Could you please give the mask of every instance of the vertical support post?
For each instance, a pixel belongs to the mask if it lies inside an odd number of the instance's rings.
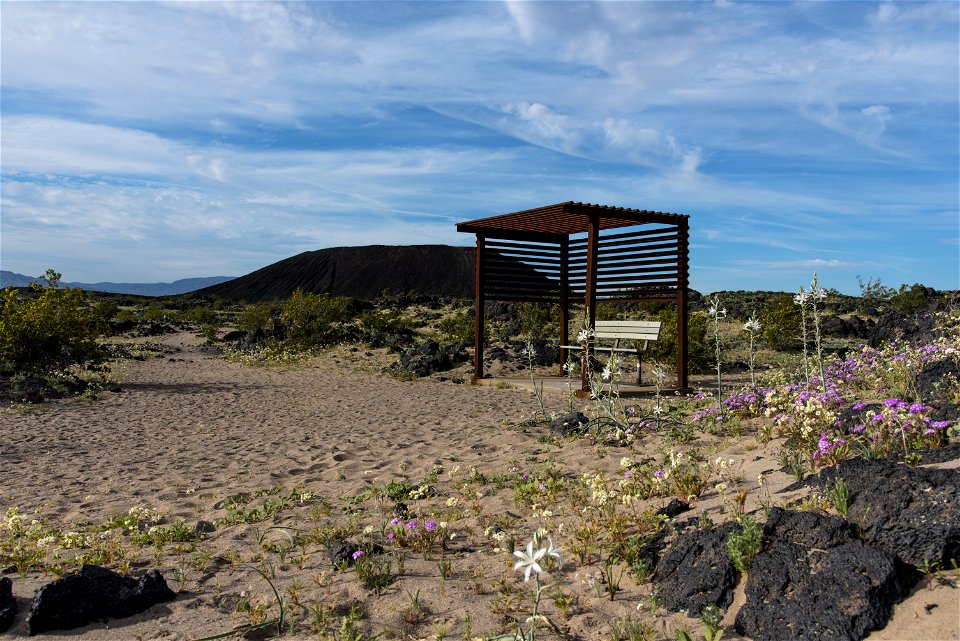
[[[562,346],[568,344],[568,324],[569,300],[568,296],[569,288],[569,238],[560,241],[560,295],[559,299],[560,315],[560,319],[559,338],[561,347],[559,351],[559,361],[561,365],[567,362],[567,351]]]
[[[587,256],[585,292],[585,302],[587,313],[589,328],[595,327],[597,266],[598,258],[599,220],[597,214],[590,214],[588,223]],[[589,391],[590,362],[591,354],[589,349],[585,348],[581,370],[581,391]]]
[[[484,309],[485,301],[483,293],[484,287],[484,257],[485,237],[478,233],[477,240],[475,271],[475,342],[473,382],[483,378],[484,323]]]
[[[678,376],[677,385],[679,390],[686,390],[688,386],[688,342],[687,338],[688,318],[688,270],[689,221],[685,216],[678,225],[678,267],[677,310],[677,372]]]

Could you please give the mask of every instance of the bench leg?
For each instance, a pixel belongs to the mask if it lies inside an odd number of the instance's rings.
[[[641,352],[638,351],[637,354],[638,363],[637,364],[637,385],[641,385],[642,381]]]

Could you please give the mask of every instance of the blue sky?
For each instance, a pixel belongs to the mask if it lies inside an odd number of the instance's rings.
[[[0,245],[3,269],[35,276],[52,266],[71,281],[168,281],[186,277],[240,275],[299,252],[333,246],[373,244],[474,243],[453,228],[459,221],[571,200],[691,215],[691,285],[704,293],[722,289],[797,289],[817,271],[822,285],[856,294],[858,275],[892,284],[920,282],[942,289],[960,289],[960,4],[955,2],[685,3],[662,2],[214,3],[2,2]]]

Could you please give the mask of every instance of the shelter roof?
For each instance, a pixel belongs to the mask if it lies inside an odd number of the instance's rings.
[[[599,230],[653,223],[676,225],[689,218],[687,215],[666,213],[569,201],[548,206],[458,223],[456,231],[463,232],[496,235],[500,233],[532,235],[561,236],[587,232],[591,216],[597,216]]]

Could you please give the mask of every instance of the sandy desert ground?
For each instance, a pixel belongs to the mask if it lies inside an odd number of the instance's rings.
[[[123,390],[92,400],[76,399],[2,413],[0,508],[14,507],[64,530],[88,530],[138,506],[158,511],[167,525],[181,519],[191,527],[202,520],[217,524],[194,549],[128,547],[132,575],[158,566],[179,598],[134,617],[51,634],[59,638],[188,640],[218,634],[252,621],[242,603],[270,605],[264,617],[277,615],[271,588],[252,567],[274,567],[276,586],[288,601],[286,638],[323,638],[311,625],[319,610],[339,623],[352,603],[364,606],[364,629],[383,638],[465,638],[511,631],[503,616],[530,607],[530,586],[512,567],[513,558],[484,533],[487,525],[510,523],[521,547],[538,526],[548,527],[566,563],[544,574],[580,601],[565,617],[549,599],[543,609],[574,638],[607,639],[611,620],[628,615],[649,621],[662,640],[685,622],[699,639],[700,622],[661,610],[651,615],[649,583],[638,584],[625,574],[614,601],[594,589],[602,564],[580,561],[572,551],[573,536],[559,527],[567,515],[535,516],[494,483],[465,483],[474,467],[481,475],[508,475],[550,463],[568,478],[592,469],[616,474],[621,457],[653,455],[659,436],[646,437],[630,448],[594,446],[589,439],[550,440],[543,427],[523,426],[538,406],[529,391],[425,380],[401,382],[379,373],[389,356],[344,348],[333,349],[296,368],[262,368],[232,363],[202,350],[199,339],[187,333],[157,339],[169,350],[163,356],[123,363],[116,369]],[[354,571],[335,572],[323,544],[313,541],[283,552],[288,535],[349,527],[352,541],[379,534],[392,516],[393,501],[377,501],[370,491],[394,481],[419,484],[428,478],[431,495],[407,501],[414,515],[448,520],[447,579],[440,579],[440,553],[405,550],[403,575],[379,595],[359,583]],[[891,624],[867,637],[873,640],[960,639],[960,589],[936,581],[922,585],[897,607]],[[703,435],[695,445],[730,460],[749,491],[746,510],[758,509],[762,499],[778,505],[803,495],[806,490],[781,493],[794,479],[779,469],[776,440],[762,445],[747,437],[731,441]],[[262,504],[258,490],[289,498],[289,504],[275,516],[255,523],[218,524],[230,514],[228,497],[254,497],[248,505]],[[33,572],[12,577],[21,612],[7,636],[26,636],[25,614],[35,589],[54,577]],[[693,507],[692,516],[705,509],[716,523],[730,518],[719,513],[725,499],[710,490]],[[565,411],[567,397],[547,393],[547,411]],[[737,639],[730,608],[723,639]],[[412,596],[418,593],[424,612],[411,614]]]

